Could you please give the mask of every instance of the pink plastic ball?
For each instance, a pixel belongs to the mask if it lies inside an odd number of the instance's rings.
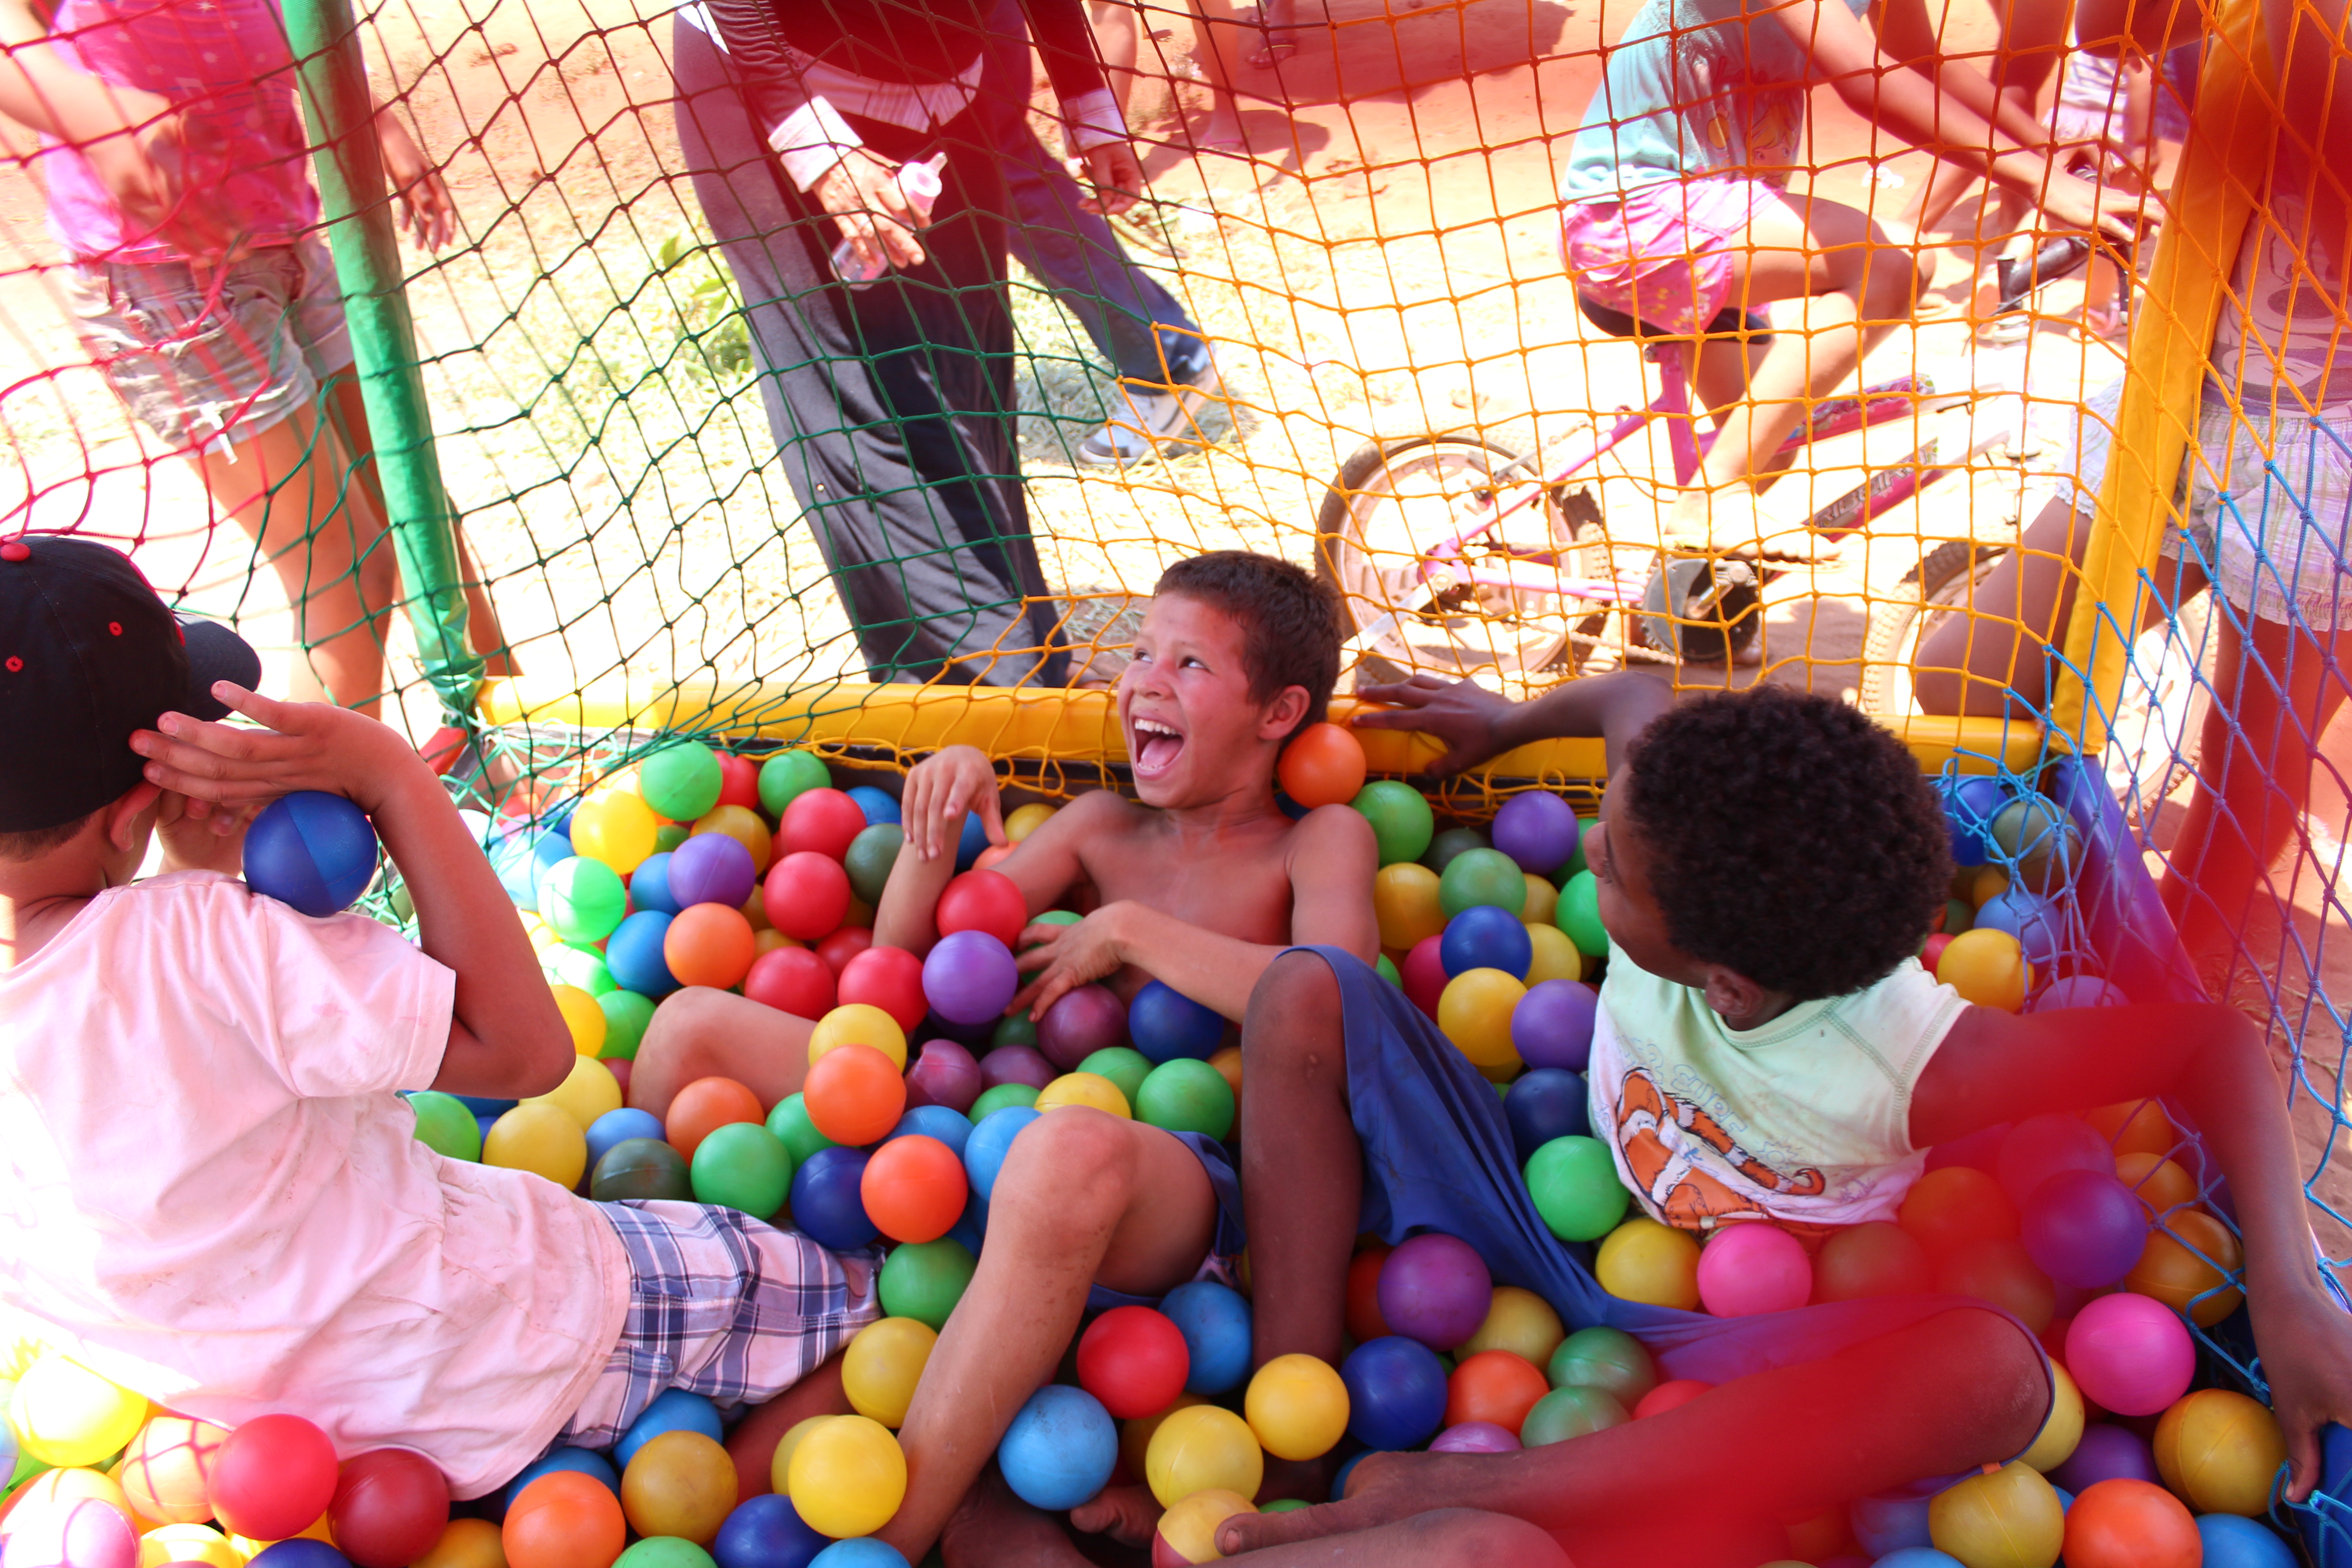
[[[1447,1428],[1430,1443],[1429,1451],[1460,1453],[1502,1453],[1518,1451],[1522,1446],[1517,1437],[1504,1426],[1492,1422],[1470,1421]]]
[[[2084,1305],[2067,1330],[2064,1362],[2087,1400],[2121,1415],[2154,1415],[2168,1408],[2187,1392],[2196,1368],[2193,1339],[2179,1316],[2159,1301],[2135,1293],[2122,1292],[2095,1300]]]
[[[5,1568],[138,1568],[139,1541],[125,1515],[108,1503],[86,1497],[68,1497],[12,1516],[5,1552]]]
[[[1768,1222],[1751,1221],[1727,1226],[1706,1243],[1698,1258],[1697,1283],[1703,1306],[1711,1315],[1738,1317],[1781,1311],[1803,1306],[1811,1298],[1812,1284],[1811,1264],[1801,1245],[1792,1236]]]

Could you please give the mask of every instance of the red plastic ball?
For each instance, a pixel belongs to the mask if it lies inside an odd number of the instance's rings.
[[[781,820],[780,839],[787,852],[811,852],[823,855],[837,862],[845,858],[850,844],[868,825],[863,810],[846,793],[825,786],[803,791],[787,805]]]
[[[270,1415],[254,1418],[235,1428],[223,1441],[211,1468],[209,1495],[215,1517],[233,1533],[261,1541],[277,1541],[298,1535],[321,1515],[335,1497],[340,1470],[332,1444],[317,1426],[292,1415]]]
[[[1439,1002],[1449,978],[1444,970],[1440,951],[1443,934],[1434,934],[1423,939],[1412,949],[1399,970],[1403,987],[1409,1000],[1434,1022]]]
[[[424,1556],[436,1544],[449,1521],[450,1498],[445,1477],[428,1459],[407,1450],[387,1448],[364,1453],[345,1463],[329,1510],[330,1525],[336,1547],[359,1568],[402,1568]]]
[[[2203,1560],[2201,1537],[2188,1509],[2164,1489],[2140,1479],[2116,1478],[2096,1482],[2084,1489],[2065,1515],[2063,1561],[2072,1568],[2196,1568]]]
[[[1189,1372],[1189,1352],[1181,1331],[1161,1312],[1141,1306],[1123,1306],[1106,1312],[1088,1327],[1076,1349],[1076,1371],[1080,1386],[1099,1400],[1115,1419],[1139,1419],[1160,1414],[1182,1393]]]
[[[806,948],[779,947],[756,958],[744,980],[744,994],[749,998],[807,1020],[819,1020],[837,1005],[836,976],[816,952]]]
[[[822,939],[840,927],[849,907],[853,892],[846,872],[837,859],[807,850],[795,850],[778,860],[768,872],[762,889],[762,905],[773,929],[803,942]]]
[[[1954,939],[1952,935],[1939,931],[1929,935],[1919,956],[1919,963],[1933,975],[1944,952]]]
[[[875,1142],[889,1132],[905,1111],[906,1086],[899,1070],[888,1057],[871,1046],[847,1045],[828,1051],[809,1068],[803,1089],[805,1111],[818,1131],[836,1143],[855,1148]]]
[[[944,1143],[925,1135],[911,1134],[888,1140],[870,1156],[861,1177],[860,1197],[868,1216],[884,1236],[899,1242],[924,1243],[946,1235],[962,1215],[969,1194],[968,1177],[959,1156]]]
[[[1632,1413],[1636,1420],[1664,1414],[1688,1403],[1712,1389],[1713,1384],[1696,1380],[1682,1379],[1661,1384],[1654,1387],[1637,1403]]]
[[[721,769],[722,782],[718,805],[735,805],[757,811],[761,807],[758,786],[760,766],[750,759],[727,752],[718,752],[717,756]]]
[[[897,947],[870,946],[845,963],[838,975],[837,996],[839,1005],[861,1003],[877,1006],[909,1034],[924,1020],[929,1009],[922,983],[923,962],[909,951]]]
[[[953,878],[941,892],[936,907],[935,922],[941,936],[967,930],[978,930],[996,937],[1009,949],[1016,946],[1020,933],[1029,921],[1025,895],[1009,877],[990,869],[973,869]]]
[[[872,932],[870,928],[859,926],[845,926],[816,942],[814,950],[837,977],[851,960],[872,946]]]
[[[1382,1265],[1393,1248],[1383,1242],[1360,1250],[1351,1258],[1347,1274],[1345,1318],[1347,1331],[1360,1345],[1392,1333],[1381,1312],[1378,1298],[1378,1281]]]
[[[1517,1435],[1521,1429],[1528,1413],[1550,1390],[1545,1373],[1518,1354],[1506,1350],[1489,1350],[1468,1356],[1456,1366],[1448,1379],[1444,1423],[1448,1427],[1473,1421],[1489,1422]]]

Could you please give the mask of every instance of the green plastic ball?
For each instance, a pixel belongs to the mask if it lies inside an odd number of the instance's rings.
[[[606,1037],[597,1055],[604,1059],[634,1060],[656,1010],[656,1004],[643,994],[616,988],[595,998],[606,1019]]]
[[[913,1318],[937,1331],[943,1330],[948,1318],[970,1282],[976,1266],[972,1254],[961,1243],[944,1237],[928,1243],[900,1245],[891,1251],[881,1272],[878,1288],[882,1308],[886,1316]]]
[[[725,777],[717,756],[708,746],[690,741],[664,748],[646,757],[638,765],[639,794],[654,813],[676,822],[691,822],[709,813],[719,802]]]
[[[626,910],[627,896],[619,875],[601,860],[576,856],[554,863],[539,882],[538,912],[566,943],[591,944],[606,939],[618,927]]]
[[[784,1142],[762,1125],[745,1122],[724,1124],[711,1131],[696,1148],[689,1169],[695,1201],[735,1209],[764,1221],[783,1208],[795,1163]]]
[[[1555,887],[1564,888],[1567,882],[1577,874],[1588,869],[1585,846],[1591,833],[1598,824],[1600,818],[1596,816],[1579,816],[1580,831],[1577,848],[1566,864],[1550,875]]]
[[[691,825],[685,823],[664,823],[656,826],[655,849],[656,853],[673,852],[686,842],[692,833]]]
[[[2060,807],[2045,797],[2035,795],[2011,801],[1996,813],[1990,825],[1990,834],[2003,856],[2013,862],[2012,879],[2032,892],[2045,897],[2071,881],[2083,858],[2082,837]]]
[[[1475,906],[1494,906],[1517,915],[1524,910],[1527,895],[1525,873],[1507,856],[1492,848],[1472,847],[1454,857],[1440,876],[1440,906],[1448,920]]]
[[[1620,1181],[1608,1145],[1590,1137],[1570,1135],[1554,1139],[1540,1146],[1528,1163],[1525,1173],[1528,1190],[1539,1215],[1557,1238],[1571,1241],[1593,1241],[1605,1236],[1622,1220],[1632,1196]]]
[[[1421,863],[1442,875],[1452,860],[1466,850],[1491,847],[1491,839],[1485,831],[1470,826],[1454,826],[1435,833],[1424,853],[1419,858]]]
[[[1589,869],[1572,876],[1561,891],[1555,912],[1555,922],[1586,958],[1606,958],[1610,950],[1610,941],[1598,911],[1597,879]]]
[[[1036,1047],[1038,1037],[1035,1023],[1025,1012],[1001,1016],[992,1030],[990,1045],[991,1049],[1011,1045]]]
[[[1167,1131],[1200,1132],[1222,1141],[1231,1132],[1236,1110],[1234,1094],[1223,1073],[1204,1061],[1177,1058],[1152,1069],[1130,1100],[1139,1120]]]
[[[1113,1047],[1094,1052],[1083,1059],[1076,1071],[1099,1075],[1116,1084],[1129,1105],[1133,1106],[1145,1081],[1154,1070],[1152,1062],[1139,1052],[1126,1047]]]
[[[1941,930],[1944,934],[1957,936],[1973,928],[1974,910],[1966,900],[1953,899],[1947,901],[1944,921]]]
[[[1558,1388],[1542,1398],[1529,1412],[1520,1432],[1522,1446],[1530,1449],[1626,1424],[1631,1418],[1623,1405],[1607,1391],[1596,1387],[1572,1386]]]
[[[1073,911],[1059,910],[1051,910],[1034,916],[1029,923],[1033,925],[1067,926],[1078,924],[1083,917]],[[1020,951],[1025,952],[1033,948],[1043,945],[1043,942],[1033,940],[1024,942],[1020,945]]]
[[[878,904],[905,838],[904,829],[898,824],[884,823],[868,826],[856,836],[845,853],[844,864],[856,897],[870,906]]]
[[[1375,833],[1380,862],[1382,866],[1417,859],[1430,848],[1433,834],[1433,816],[1425,796],[1409,785],[1395,780],[1377,780],[1367,784],[1351,803],[1352,807],[1364,816]]]
[[[1402,977],[1395,965],[1383,952],[1377,957],[1375,966],[1376,972],[1383,980],[1402,990]]]
[[[470,1162],[479,1161],[482,1137],[478,1122],[470,1110],[455,1097],[438,1091],[422,1090],[407,1096],[416,1118],[415,1138],[446,1157]]]
[[[628,1546],[614,1562],[612,1568],[716,1568],[715,1561],[709,1552],[694,1542],[678,1537],[660,1536],[642,1539]]]
[[[1658,1376],[1649,1351],[1637,1340],[1622,1330],[1596,1325],[1570,1333],[1555,1351],[1547,1366],[1547,1377],[1555,1388],[1578,1386],[1605,1390],[1629,1410],[1658,1384]]]
[[[544,966],[554,982],[572,985],[599,998],[617,989],[603,954],[593,947],[578,946],[566,943],[549,953]]]
[[[1304,1510],[1310,1506],[1307,1501],[1294,1499],[1284,1499],[1269,1501],[1257,1511],[1269,1514]]]
[[[1034,1107],[1040,1090],[1026,1084],[1007,1082],[992,1087],[977,1097],[969,1114],[970,1120],[976,1125],[991,1112],[1009,1106]]]
[[[627,1139],[613,1146],[597,1163],[590,1176],[590,1197],[596,1202],[614,1202],[632,1199],[693,1201],[694,1190],[687,1160],[675,1147],[657,1138]]]
[[[775,1105],[767,1118],[766,1127],[782,1144],[789,1153],[793,1164],[795,1169],[820,1150],[838,1146],[816,1129],[807,1113],[803,1094],[795,1092]]]
[[[790,802],[809,789],[830,786],[830,774],[824,762],[814,752],[804,751],[783,751],[773,753],[762,763],[759,777],[759,793],[762,807],[771,817],[780,817]]]

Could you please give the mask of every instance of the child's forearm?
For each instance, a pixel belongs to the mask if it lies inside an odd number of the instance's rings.
[[[1564,682],[1540,698],[1516,706],[1498,717],[1496,727],[1498,752],[1549,738],[1601,735],[1606,742],[1608,765],[1612,771],[1625,762],[1633,742],[1652,721],[1673,706],[1672,688],[1644,674],[1627,670]]]
[[[116,88],[69,63],[52,45],[47,26],[25,0],[0,0],[0,112],[35,131],[77,145],[135,128],[160,100],[135,89]]]
[[[954,856],[943,855],[924,860],[911,837],[898,853],[876,913],[873,937],[876,945],[902,948],[919,955],[927,955],[938,940],[935,908],[947,883],[957,874]]]
[[[1120,963],[1140,970],[1189,998],[1237,1023],[1246,1012],[1251,993],[1283,946],[1252,943],[1223,936],[1138,903],[1128,901],[1108,906],[1101,912],[1112,915],[1112,940]]]
[[[2324,1289],[2317,1270],[2293,1133],[2284,1094],[2257,1027],[2242,1015],[2215,1006],[2215,1026],[2181,1073],[2179,1095],[2228,1181],[2244,1245],[2247,1288],[2251,1294],[2319,1292]]]

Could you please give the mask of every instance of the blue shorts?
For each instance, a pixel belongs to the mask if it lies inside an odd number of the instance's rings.
[[[1222,1143],[1200,1132],[1175,1131],[1169,1133],[1190,1150],[1201,1163],[1210,1182],[1218,1212],[1211,1247],[1195,1279],[1215,1279],[1231,1285],[1235,1263],[1246,1245],[1239,1183],[1229,1154]],[[1127,1305],[1156,1306],[1158,1298],[1129,1295],[1097,1284],[1091,1286],[1086,1310],[1092,1312]]]

